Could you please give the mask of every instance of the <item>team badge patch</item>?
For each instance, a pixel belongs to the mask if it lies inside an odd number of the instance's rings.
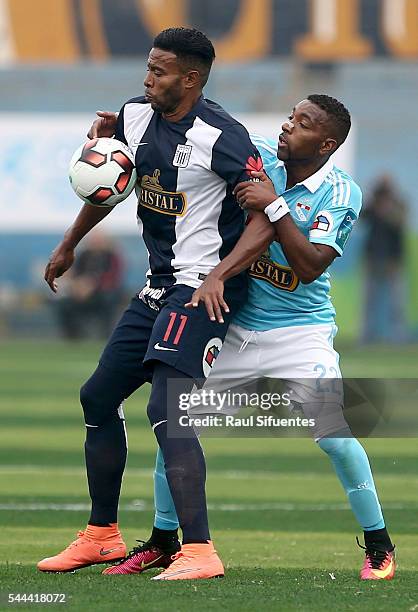
[[[208,377],[220,352],[223,342],[219,337],[214,337],[208,341],[203,352],[203,356],[202,365],[204,376]]]
[[[357,218],[356,214],[351,208],[346,214],[338,229],[336,239],[336,244],[342,249],[344,249]]]
[[[310,211],[311,207],[307,204],[299,202],[296,205],[296,213],[300,221],[307,221],[307,218],[305,213]]]
[[[173,166],[181,168],[185,168],[188,166],[192,150],[192,145],[186,145],[178,144],[176,150],[173,160]]]
[[[310,230],[310,237],[316,238],[316,237],[320,238],[327,234],[331,234],[333,227],[333,219],[331,214],[327,211],[320,211],[316,216],[313,224]]]

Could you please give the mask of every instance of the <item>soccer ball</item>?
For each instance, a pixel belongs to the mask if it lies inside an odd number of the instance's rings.
[[[133,190],[137,177],[133,153],[125,144],[112,138],[103,138],[91,139],[80,146],[71,158],[69,170],[69,180],[74,191],[85,203],[99,206],[112,207],[125,199]]]

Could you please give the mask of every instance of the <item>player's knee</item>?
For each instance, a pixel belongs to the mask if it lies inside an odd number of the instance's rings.
[[[93,425],[97,425],[97,419],[95,415],[96,410],[95,403],[95,398],[88,380],[80,389],[80,401],[83,411],[84,415],[85,423]]]
[[[105,421],[106,421],[113,412],[116,414],[117,410],[113,410],[112,406],[108,405],[108,398],[105,397],[105,394],[100,394],[91,382],[91,378],[80,388],[80,401],[83,410],[85,423],[88,425],[97,426],[101,425]]]
[[[331,456],[340,458],[344,457],[348,453],[349,453],[352,445],[355,440],[356,439],[352,437],[351,432],[347,432],[347,435],[334,437],[325,437],[319,440],[318,443],[319,447],[326,453]]]
[[[153,384],[147,408],[147,415],[152,427],[157,423],[167,420],[167,396],[165,388],[167,384],[166,380],[158,381],[153,380]]]
[[[153,426],[158,423],[166,420],[166,413],[163,409],[161,404],[151,397],[147,406],[147,415],[150,422],[151,426]]]

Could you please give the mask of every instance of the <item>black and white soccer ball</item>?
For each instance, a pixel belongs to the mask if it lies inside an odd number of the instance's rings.
[[[80,146],[71,158],[69,170],[69,177],[71,185],[74,191],[85,203],[97,206],[112,207],[127,198],[134,188],[137,177],[133,153],[125,144],[115,139],[102,137],[90,140]]]

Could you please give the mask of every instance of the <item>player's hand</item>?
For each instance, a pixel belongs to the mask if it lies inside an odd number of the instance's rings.
[[[87,136],[90,139],[98,138],[103,137],[110,137],[114,136],[116,129],[118,114],[116,113],[105,111],[97,111],[96,113],[99,118],[95,120],[88,131]]]
[[[263,180],[259,182],[251,182],[251,181],[239,183],[235,188],[233,192],[238,202],[242,208],[262,211],[277,198],[275,191],[271,189],[271,181],[267,178],[267,182]]]
[[[209,317],[211,321],[217,321],[220,323],[224,323],[222,312],[222,308],[227,313],[229,313],[229,308],[223,297],[224,289],[224,282],[215,276],[210,274],[209,274],[199,288],[195,290],[192,296],[191,301],[185,304],[185,308],[197,308],[200,302],[204,302]]]
[[[52,253],[45,270],[44,278],[47,283],[53,292],[57,293],[57,284],[54,280],[59,277],[71,267],[74,261],[74,250],[61,243]]]
[[[273,182],[271,180],[268,176],[265,171],[252,171],[251,174],[252,177],[260,182],[262,182],[264,186],[268,188],[272,193],[276,195],[276,194]]]

